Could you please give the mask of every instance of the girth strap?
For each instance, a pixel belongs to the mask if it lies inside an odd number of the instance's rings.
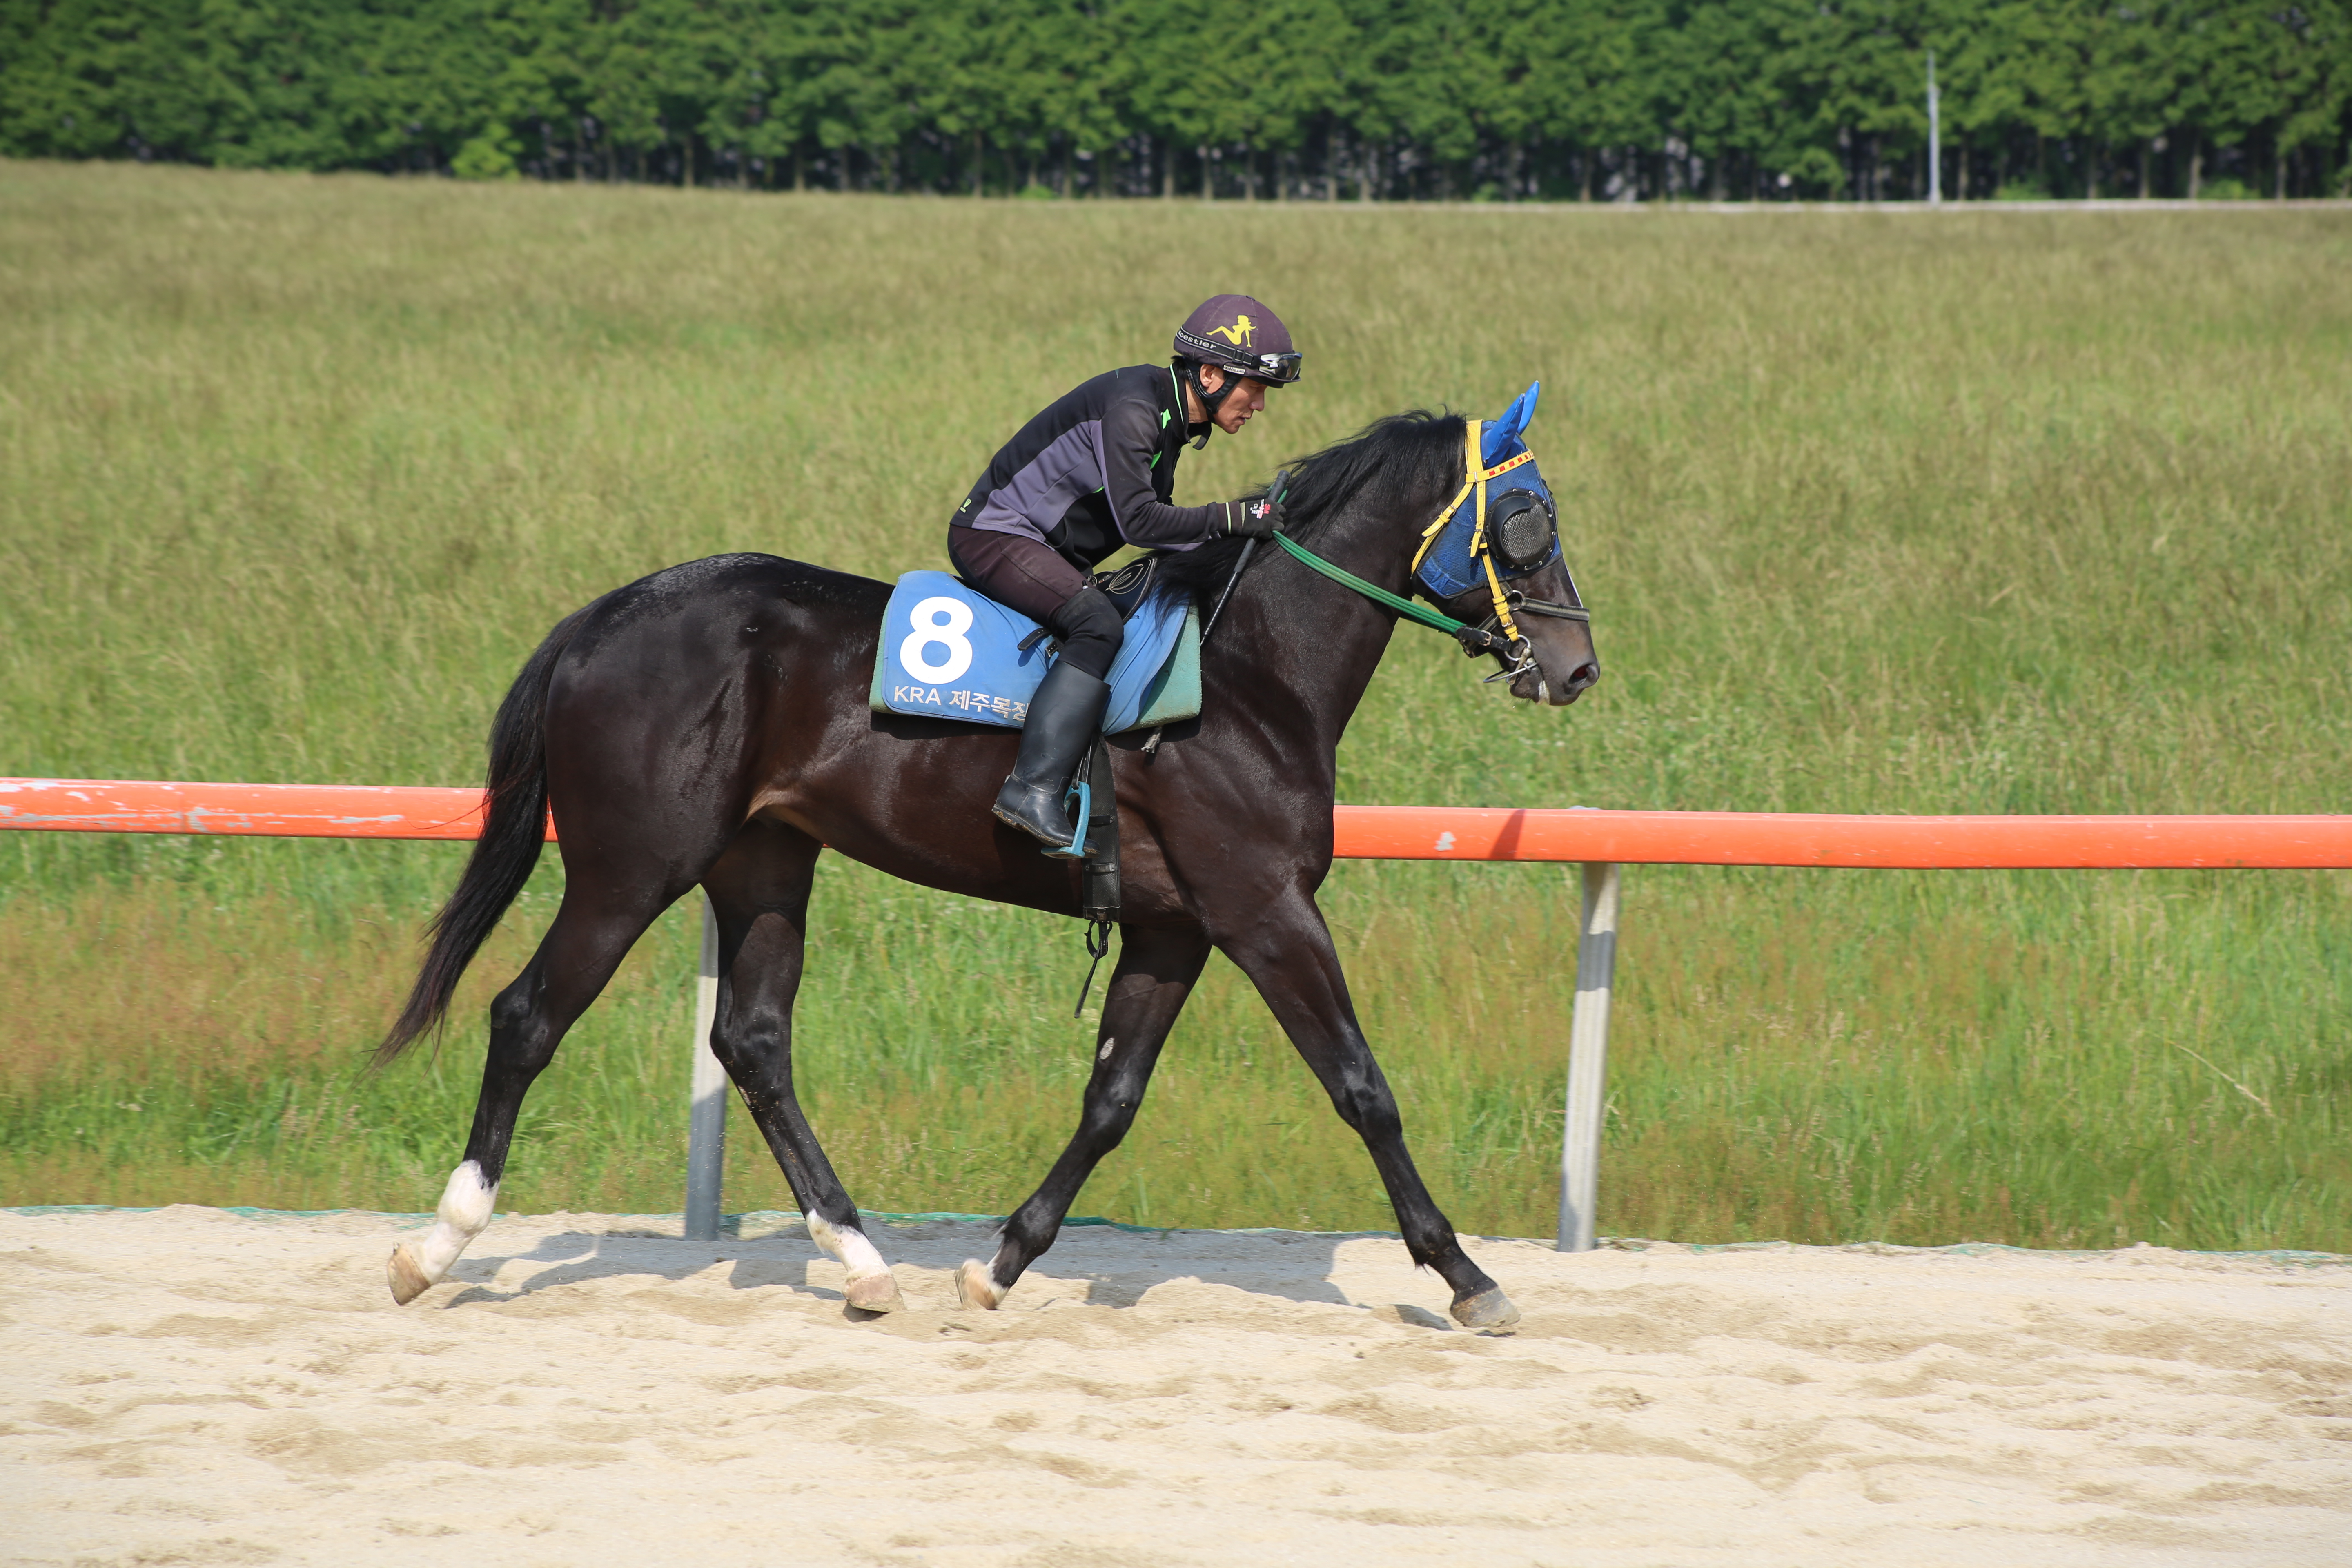
[[[1088,812],[1084,830],[1085,854],[1082,862],[1081,918],[1099,923],[1115,923],[1119,918],[1121,898],[1118,820],[1109,748],[1106,741],[1097,738],[1089,750],[1085,763]]]
[[[1087,819],[1080,827],[1086,850],[1081,865],[1081,918],[1087,922],[1085,940],[1091,962],[1072,1016],[1081,1016],[1100,960],[1108,952],[1111,929],[1119,921],[1122,894],[1119,868],[1118,823],[1111,757],[1107,740],[1097,738],[1082,764],[1086,781]]]

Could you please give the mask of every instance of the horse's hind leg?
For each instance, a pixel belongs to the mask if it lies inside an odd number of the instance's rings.
[[[624,888],[596,885],[600,879],[576,874],[567,886],[562,907],[529,964],[493,1003],[482,1086],[463,1160],[450,1177],[438,1205],[435,1226],[421,1240],[400,1243],[388,1262],[388,1279],[394,1300],[404,1305],[445,1278],[465,1247],[489,1224],[520,1105],[530,1085],[551,1059],[564,1034],[599,994],[632,945],[678,891],[647,884]]]
[[[958,1297],[968,1306],[993,1309],[1029,1266],[1051,1246],[1078,1192],[1098,1163],[1120,1143],[1134,1121],[1162,1046],[1209,953],[1209,942],[1199,931],[1122,929],[1120,958],[1107,991],[1093,1068],[1077,1131],[1037,1191],[1008,1218],[993,1261],[966,1260],[957,1274]]]
[[[796,1100],[792,1070],[792,1012],[803,965],[807,901],[820,846],[814,838],[783,825],[755,821],[744,828],[704,879],[719,927],[720,988],[711,1047],[738,1089],[795,1194],[813,1240],[846,1268],[846,1305],[867,1311],[888,1311],[901,1304],[894,1277],[864,1230],[862,1221]]]

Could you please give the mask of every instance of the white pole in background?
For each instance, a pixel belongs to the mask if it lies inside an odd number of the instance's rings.
[[[1582,867],[1582,913],[1565,1108],[1558,1247],[1563,1252],[1592,1250],[1595,1247],[1598,1163],[1604,1121],[1607,1038],[1616,942],[1622,868],[1618,864],[1595,862]]]
[[[719,984],[719,931],[714,911],[707,894],[701,900],[701,938],[691,1058],[689,1143],[683,1230],[686,1240],[714,1240],[719,1236],[729,1079],[709,1045],[716,1018]]]
[[[1931,47],[1927,57],[1927,102],[1928,127],[1928,201],[1930,205],[1941,205],[1940,177],[1939,96],[1935,79],[1935,57]]]

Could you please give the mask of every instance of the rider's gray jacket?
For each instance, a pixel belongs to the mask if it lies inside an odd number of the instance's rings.
[[[1228,528],[1230,502],[1183,508],[1171,504],[1174,468],[1187,438],[1205,428],[1185,425],[1181,392],[1169,366],[1136,365],[1099,374],[1063,395],[1029,421],[994,457],[951,521],[957,525],[1037,539],[1082,570],[1090,569],[1126,542],[1151,548],[1188,548],[1217,536]]]

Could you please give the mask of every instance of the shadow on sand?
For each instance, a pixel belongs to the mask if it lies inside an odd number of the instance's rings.
[[[1097,1221],[1073,1223],[1031,1272],[1018,1296],[1038,1302],[1080,1297],[1087,1305],[1119,1310],[1134,1307],[1156,1286],[1184,1280],[1219,1285],[1291,1302],[1359,1307],[1331,1282],[1339,1244],[1359,1239],[1402,1241],[1382,1233],[1224,1232],[1150,1229]],[[727,1265],[726,1284],[736,1291],[783,1287],[796,1295],[842,1302],[840,1289],[808,1279],[809,1265],[830,1263],[794,1217],[758,1235],[761,1222],[783,1216],[736,1215],[716,1241],[690,1241],[655,1229],[569,1230],[540,1237],[526,1251],[499,1251],[495,1226],[452,1271],[449,1282],[463,1287],[442,1303],[445,1308],[516,1302],[585,1283],[634,1278],[677,1283]],[[893,1266],[947,1274],[967,1258],[993,1254],[994,1223],[960,1217],[895,1225],[869,1215],[869,1234]],[[497,1276],[515,1262],[541,1266],[521,1281],[499,1286]],[[1444,1328],[1444,1320],[1418,1309],[1399,1307],[1400,1312]],[[946,1280],[926,1280],[924,1297],[941,1295]]]

